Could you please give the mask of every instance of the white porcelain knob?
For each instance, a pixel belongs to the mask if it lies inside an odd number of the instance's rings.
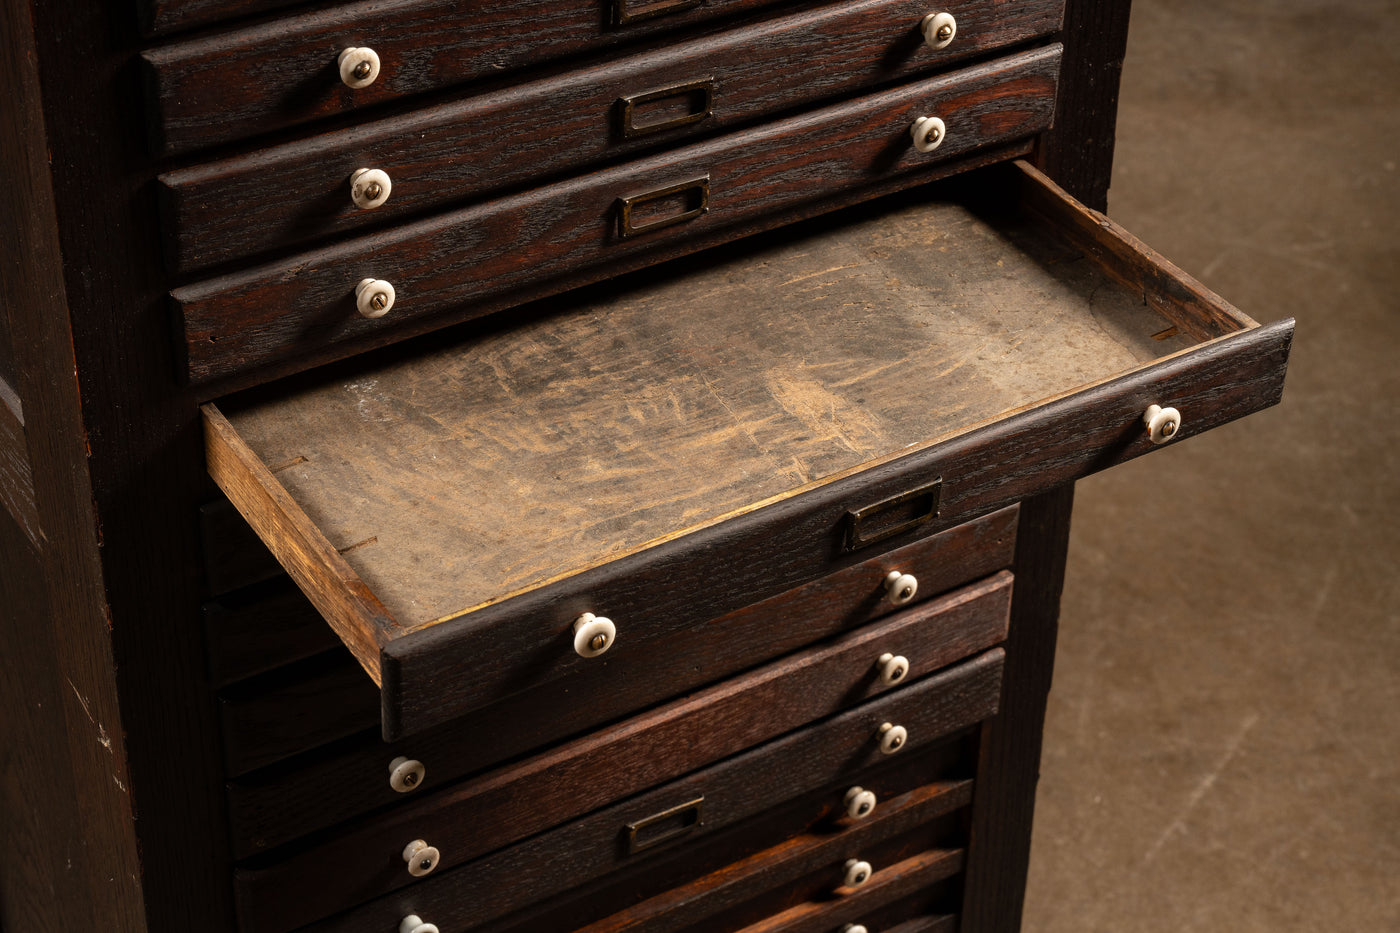
[[[886,722],[880,726],[877,735],[881,752],[885,754],[892,754],[903,748],[906,743],[908,735],[905,727],[896,725]]]
[[[409,793],[418,789],[422,784],[425,774],[425,766],[419,761],[400,756],[392,760],[389,766],[390,776],[390,784],[393,790],[399,793]]]
[[[394,286],[387,281],[370,278],[365,278],[358,283],[355,290],[358,313],[365,318],[374,319],[384,316],[393,306],[396,296]]]
[[[937,116],[924,116],[916,119],[910,129],[916,149],[920,152],[927,153],[937,149],[943,141],[946,135],[946,124]]]
[[[604,617],[595,616],[592,612],[585,612],[576,619],[573,625],[574,637],[574,649],[579,656],[586,658],[596,657],[608,651],[614,643],[616,635],[616,627],[612,621]]]
[[[434,924],[424,922],[419,916],[411,914],[403,918],[399,927],[399,933],[440,933],[439,928]]]
[[[912,575],[891,570],[885,577],[884,584],[886,591],[886,600],[893,605],[904,605],[912,601],[918,590],[918,580]]]
[[[934,49],[941,49],[947,47],[953,40],[956,35],[957,27],[955,17],[950,13],[945,11],[926,15],[920,25],[927,44]]]
[[[885,653],[876,660],[880,667],[880,677],[881,683],[887,686],[901,682],[909,672],[909,663],[906,657]]]
[[[415,877],[422,877],[432,872],[437,866],[440,860],[440,853],[435,847],[429,846],[423,839],[416,839],[409,843],[403,850],[403,859],[407,863],[409,873]]]
[[[845,862],[845,872],[843,883],[844,887],[858,887],[867,883],[873,873],[873,869],[869,862],[855,859],[850,859]]]
[[[350,180],[352,203],[359,209],[372,210],[382,206],[388,199],[392,190],[392,182],[389,175],[381,169],[358,168],[352,174]]]
[[[846,816],[852,819],[862,819],[873,813],[878,799],[874,793],[859,786],[854,786],[846,792],[844,799]]]
[[[858,924],[846,924],[842,929],[841,933],[868,933],[867,929],[864,925]]]
[[[379,75],[381,66],[379,57],[373,49],[363,47],[342,49],[338,57],[339,74],[344,84],[351,88],[363,88],[373,83]]]
[[[1179,431],[1181,424],[1181,414],[1173,407],[1163,408],[1155,404],[1148,407],[1144,414],[1143,419],[1148,430],[1151,441],[1155,444],[1164,444],[1175,438]]]

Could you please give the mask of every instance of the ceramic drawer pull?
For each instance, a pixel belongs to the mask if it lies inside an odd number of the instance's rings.
[[[380,73],[381,65],[379,57],[373,49],[352,47],[342,50],[338,57],[338,67],[341,80],[346,86],[356,89],[366,87],[373,83]]]
[[[1153,403],[1144,413],[1143,420],[1148,430],[1152,443],[1161,445],[1168,442],[1176,437],[1181,425],[1181,416],[1177,409],[1171,407],[1163,408]]]
[[[419,761],[400,756],[392,760],[389,766],[391,788],[398,793],[410,793],[418,789],[422,784],[425,774],[425,766]]]
[[[845,872],[842,886],[850,888],[860,887],[869,881],[873,873],[873,868],[869,862],[855,859],[850,859],[845,862],[844,868]]]
[[[403,918],[399,926],[399,933],[440,933],[439,928],[434,924],[424,922],[418,915],[411,914]]]
[[[842,928],[841,933],[868,933],[867,929],[864,925],[851,923],[853,924],[847,924]]]
[[[940,146],[946,137],[946,126],[943,120],[936,116],[922,116],[915,120],[910,129],[916,149],[922,153],[932,152]]]
[[[905,746],[909,735],[905,727],[886,722],[881,725],[877,733],[881,752],[888,755],[897,752]]]
[[[863,819],[873,813],[877,803],[877,798],[874,792],[865,789],[859,786],[854,786],[848,790],[844,798],[846,816],[852,819]]]
[[[360,315],[368,319],[376,319],[384,316],[393,307],[396,296],[394,286],[389,282],[372,278],[365,278],[358,283],[355,289],[357,310]]]
[[[950,13],[945,11],[926,15],[920,25],[927,45],[934,49],[941,49],[947,47],[953,40],[956,35],[957,27],[955,17]]]
[[[898,606],[907,604],[912,601],[918,590],[918,580],[912,575],[891,570],[885,577],[884,584],[886,591],[886,599],[890,604]]]
[[[352,203],[359,209],[368,210],[376,209],[386,203],[392,190],[392,182],[388,174],[380,169],[358,168],[350,177]]]
[[[585,612],[576,619],[573,625],[574,638],[573,643],[574,649],[580,657],[589,658],[597,657],[610,649],[616,639],[616,627],[612,621],[604,617],[597,616],[590,612]]]
[[[880,679],[882,684],[888,686],[901,682],[907,676],[909,669],[909,661],[903,656],[897,656],[887,652],[879,656],[877,663],[880,668]]]
[[[404,848],[402,855],[408,867],[408,872],[415,877],[422,877],[431,873],[437,866],[440,860],[440,852],[435,847],[429,846],[423,839],[415,839]]]

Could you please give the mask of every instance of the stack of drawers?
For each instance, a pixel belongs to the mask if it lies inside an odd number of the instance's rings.
[[[153,145],[180,165],[159,178],[188,379],[203,381],[293,369],[773,225],[796,216],[931,178],[968,163],[1020,153],[1052,114],[1058,46],[993,55],[1042,40],[1059,26],[1060,1],[960,3],[944,12],[910,0],[840,4],[615,0],[604,7],[532,0],[469,11],[442,0],[320,9],[221,31],[217,20],[283,4],[150,3],[153,31],[212,26],[198,38],[160,45],[145,54],[156,115]],[[409,915],[451,930],[612,928],[833,929],[865,917],[893,923],[956,912],[960,868],[976,746],[967,730],[996,711],[1011,585],[1014,507],[673,633],[662,650],[618,660],[609,676],[560,678],[390,745],[378,740],[379,693],[225,502],[202,515],[211,598],[205,609],[211,676],[219,692],[241,927],[249,931],[393,929]],[[381,306],[356,303],[356,285],[370,279]],[[912,142],[911,127],[925,115],[942,120]]]
[[[768,487],[787,467],[735,468],[736,480],[697,505],[680,479],[658,493],[621,466],[638,444],[673,467],[678,456],[605,425],[606,450],[533,474],[510,458],[419,490],[423,448],[461,439],[496,411],[525,405],[521,368],[497,373],[501,404],[454,377],[438,390],[480,403],[448,436],[371,451],[306,380],[262,383],[481,317],[466,339],[520,329],[519,344],[548,345],[551,315],[574,315],[570,305],[521,305],[821,213],[1028,154],[1055,112],[1061,0],[786,2],[779,0],[506,0],[469,10],[459,0],[403,0],[301,9],[283,0],[147,0],[147,75],[173,308],[185,379],[205,397],[251,392],[204,408],[210,472],[228,497],[204,508],[207,658],[222,727],[237,922],[246,933],[511,930],[950,931],[957,928],[981,769],[979,725],[996,716],[1001,696],[1020,499],[1150,448],[1139,424],[1145,390],[1201,401],[1199,430],[1267,403],[1257,386],[1281,378],[1280,335],[1238,343],[1202,362],[1180,361],[1037,414],[1038,433],[1008,415],[1097,378],[1076,371],[1067,389],[971,387],[949,423],[924,418],[937,396],[909,405],[912,435],[849,440]],[[1171,286],[1136,325],[1145,335],[1107,375],[1255,326],[1211,295],[1177,289],[1179,273],[1024,169],[977,183],[979,192],[1019,191],[1074,248],[1043,259],[1052,280],[1088,254],[1131,291],[1152,274]],[[329,377],[364,422],[404,419],[442,427],[415,388],[442,368],[419,341],[372,358],[388,370]],[[619,512],[569,525],[569,475],[614,470]],[[521,461],[593,417],[577,411],[554,424],[508,425]],[[621,359],[647,341],[617,313],[576,312]],[[960,370],[913,354],[831,382],[818,408],[878,371]],[[333,460],[364,483],[331,486],[336,509],[317,504],[318,470]],[[427,537],[460,521],[452,546],[423,556],[390,541]],[[403,528],[350,531],[397,495]],[[540,393],[566,384],[569,339],[559,328],[558,369],[542,368]],[[1157,405],[1151,444],[1178,436],[1176,410]],[[720,349],[687,346],[666,359],[713,351],[709,381],[737,367]],[[408,357],[414,389],[375,394],[391,377]],[[753,442],[780,416],[740,417]],[[976,227],[992,251],[1020,235]],[[1241,361],[1251,366],[1232,388],[1212,380]],[[601,370],[572,395],[607,395]],[[769,385],[787,416],[806,403]],[[970,232],[980,207],[945,224]]]
[[[959,875],[975,766],[973,726],[996,711],[1011,590],[1016,514],[1014,506],[682,631],[651,654],[632,654],[475,711],[438,728],[386,744],[374,733],[377,693],[343,648],[230,686],[220,700],[228,742],[229,810],[236,853],[244,862],[235,879],[243,925],[249,930],[388,930],[412,914],[448,930],[609,928],[604,917],[626,908],[653,929],[833,929],[865,917],[955,914],[959,886],[933,884]],[[279,632],[326,629],[307,602],[276,583],[223,595],[207,607],[212,667],[229,672],[242,643],[287,646],[286,655],[261,654],[264,665],[301,655]]]

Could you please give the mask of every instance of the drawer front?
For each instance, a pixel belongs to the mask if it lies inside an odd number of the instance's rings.
[[[405,800],[388,782],[389,763],[400,756],[425,763],[425,775],[412,794],[427,793],[506,760],[715,681],[729,673],[829,637],[898,610],[886,600],[880,582],[893,567],[918,579],[918,599],[1010,566],[1014,551],[1017,510],[1012,507],[841,571],[722,618],[683,629],[643,650],[612,654],[598,660],[607,668],[549,682],[524,694],[481,708],[446,726],[390,745],[372,739],[289,770],[230,783],[229,810],[234,853],[243,858],[382,806]],[[978,650],[997,625],[1007,578],[999,576],[906,612],[910,618],[931,619],[942,631],[918,635],[953,639],[944,663]],[[361,672],[347,659],[344,666],[359,675],[361,691],[338,702],[355,704],[366,729],[378,723],[377,697]],[[295,722],[315,721],[315,710],[304,706],[281,711]],[[931,670],[926,662],[914,666],[915,672]]]
[[[338,654],[291,668],[268,681],[260,679],[224,692],[218,700],[226,774],[232,778],[274,763],[312,747],[351,736],[372,725],[377,698],[374,686],[357,666],[340,663]]]
[[[877,871],[866,884],[839,897],[807,901],[742,928],[738,933],[829,933],[842,930],[847,923],[869,924],[869,929],[890,930],[894,922],[903,922],[894,930],[913,929],[950,933],[957,929],[956,917],[944,912],[956,899],[951,879],[961,871],[965,854],[960,850],[933,849],[915,855]]]
[[[647,851],[700,838],[754,816],[808,789],[837,784],[894,755],[902,754],[994,715],[999,696],[1003,652],[995,648],[979,657],[808,728],[515,845],[479,861],[445,872],[465,834],[439,836],[436,821],[427,816],[404,836],[399,826],[367,846],[366,874],[350,873],[345,865],[330,865],[315,851],[286,860],[273,867],[237,873],[236,886],[241,918],[247,929],[278,933],[376,893],[392,891],[417,881],[405,868],[402,853],[408,842],[422,838],[441,852],[437,867],[416,885],[415,900],[422,905],[470,904],[472,916],[481,922],[644,859]],[[342,915],[327,929],[374,929],[394,907],[388,899]],[[881,743],[883,725],[891,723],[908,731],[896,748]],[[516,812],[535,805],[529,798],[513,801]]]
[[[514,661],[496,669],[491,703],[440,731],[388,747],[376,742],[280,779],[235,785],[235,795],[254,815],[248,843],[262,850],[295,828],[326,825],[397,797],[386,790],[386,763],[399,756],[436,762],[421,789],[432,787],[600,724],[893,612],[884,583],[892,569],[914,576],[925,596],[1010,566],[1015,543],[1015,509],[1010,509],[837,572],[820,580],[697,625],[680,628],[658,619],[662,627],[652,632],[629,626],[627,644],[556,679],[532,680],[531,674],[549,674],[540,646],[522,646]],[[221,700],[228,774],[233,777],[374,726],[380,715],[374,686],[351,660],[336,665],[317,661],[287,674],[265,689],[242,687]],[[241,825],[242,806],[235,806],[234,826]],[[512,727],[520,721],[531,723],[528,731]]]
[[[499,846],[743,750],[924,675],[1005,640],[1011,594],[1011,576],[1005,573],[866,627],[828,644],[778,661],[522,762],[408,804],[390,785],[386,763],[399,757],[376,754],[368,780],[379,803],[405,802],[392,813],[326,843],[333,861],[367,850],[363,839],[412,831],[408,828],[430,822],[451,834],[471,828],[479,837],[478,846]],[[230,807],[239,856],[267,847],[355,814],[335,798],[347,782],[342,775],[322,784],[325,768],[279,776],[253,800],[243,787],[232,790]],[[489,725],[474,719],[454,730],[455,745],[492,745],[494,734],[528,729],[525,709],[511,708]],[[423,772],[409,792],[420,795],[431,775],[437,788],[457,777],[452,744],[441,743],[439,757],[411,742]],[[461,862],[489,850],[468,844],[458,847],[453,858]],[[892,658],[898,677],[886,677],[880,660],[886,653],[905,660],[902,667]],[[512,813],[510,801],[529,798],[535,803],[528,813]],[[570,695],[570,704],[592,706],[588,695]]]
[[[961,4],[953,43],[935,51],[917,29],[928,8],[921,0],[867,0],[822,8],[485,95],[163,175],[173,267],[187,271],[326,236],[341,236],[545,177],[637,153],[644,148],[699,138],[770,114],[927,72],[962,58],[1048,34],[1057,29],[1063,0]],[[385,171],[391,179],[388,200],[370,210],[357,207],[350,197],[351,175],[361,167]]]
[[[143,53],[154,117],[154,149],[164,155],[210,146],[451,86],[475,79],[494,77],[566,56],[612,49],[679,26],[743,13],[774,4],[775,0],[610,0],[499,0],[466,4],[458,0],[408,0],[387,8],[375,3],[356,3],[303,13],[152,49]],[[344,49],[372,48],[380,64],[370,84],[351,88],[341,76],[340,57]],[[644,6],[663,14],[617,22],[619,13]]]
[[[637,863],[493,921],[481,928],[513,933],[532,933],[539,930],[567,930],[604,921],[627,905],[656,904],[682,898],[698,884],[719,879],[768,854],[816,837],[857,840],[854,834],[869,821],[847,818],[845,798],[853,786],[871,791],[882,806],[938,784],[949,786],[968,780],[977,764],[978,727],[973,727],[906,757],[896,756],[841,783],[796,797],[755,817],[692,843],[656,848]],[[966,844],[966,812],[956,809],[941,816],[930,815],[918,828],[928,847],[955,848]],[[775,893],[762,885],[760,878],[749,878],[754,884],[725,889],[736,896],[720,898],[743,907],[748,918],[731,924],[738,927],[774,912],[745,899],[759,891],[761,899]],[[697,911],[725,921],[724,912],[715,915],[716,902],[701,895]],[[411,886],[393,895],[407,908],[417,890]],[[710,930],[731,928],[727,922],[709,925]],[[644,928],[649,930],[656,917],[647,913]],[[896,832],[907,831],[913,822],[893,827]],[[830,863],[823,861],[816,872],[825,871]],[[890,841],[875,843],[882,852]],[[457,917],[453,925],[470,926]],[[881,858],[881,865],[899,860]]]
[[[246,593],[208,602],[202,608],[210,676],[214,686],[223,687],[289,664],[343,647],[303,594],[284,578],[277,583]],[[376,699],[373,704],[377,720]]]
[[[845,862],[850,859],[868,860],[877,875],[881,869],[932,848],[945,847],[949,836],[960,837],[960,827],[952,834],[941,819],[968,805],[972,797],[972,781],[935,782],[888,800],[880,800],[867,818],[848,821],[839,833],[825,826],[796,835],[780,844],[632,906],[620,912],[578,928],[577,933],[606,933],[618,930],[644,928],[650,933],[680,933],[694,929],[737,929],[782,909],[764,908],[763,903],[777,899],[789,904],[819,897],[840,886]],[[566,925],[557,922],[540,928],[564,929]],[[525,925],[506,924],[508,930],[529,928]]]
[[[1023,139],[1048,127],[1053,112],[1060,48],[1053,46],[814,112],[332,247],[172,291],[182,323],[188,378],[199,381],[278,362],[304,369],[339,344],[385,342],[532,298],[645,263],[647,255],[697,249],[709,234],[733,239],[782,210],[897,178],[911,184],[937,176],[945,162],[984,148]],[[909,131],[916,118],[938,113],[948,126],[943,143],[931,152],[918,152]],[[372,310],[358,311],[356,286],[366,279],[389,282],[396,298]],[[389,294],[379,285],[369,295]]]

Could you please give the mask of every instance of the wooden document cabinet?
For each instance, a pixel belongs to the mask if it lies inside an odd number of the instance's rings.
[[[1262,328],[1070,194],[1102,205],[1126,8],[1082,2],[689,2],[304,4],[275,0],[140,0],[121,12],[6,2],[5,38],[18,105],[9,112],[10,255],[4,434],[6,645],[21,671],[3,697],[16,715],[3,801],[15,839],[1,875],[6,919],[58,918],[121,930],[366,931],[1012,930],[1017,927],[1073,480],[1274,403],[1281,392],[1292,322]],[[75,892],[54,904],[15,895],[47,884]],[[96,48],[81,68],[64,49]]]

